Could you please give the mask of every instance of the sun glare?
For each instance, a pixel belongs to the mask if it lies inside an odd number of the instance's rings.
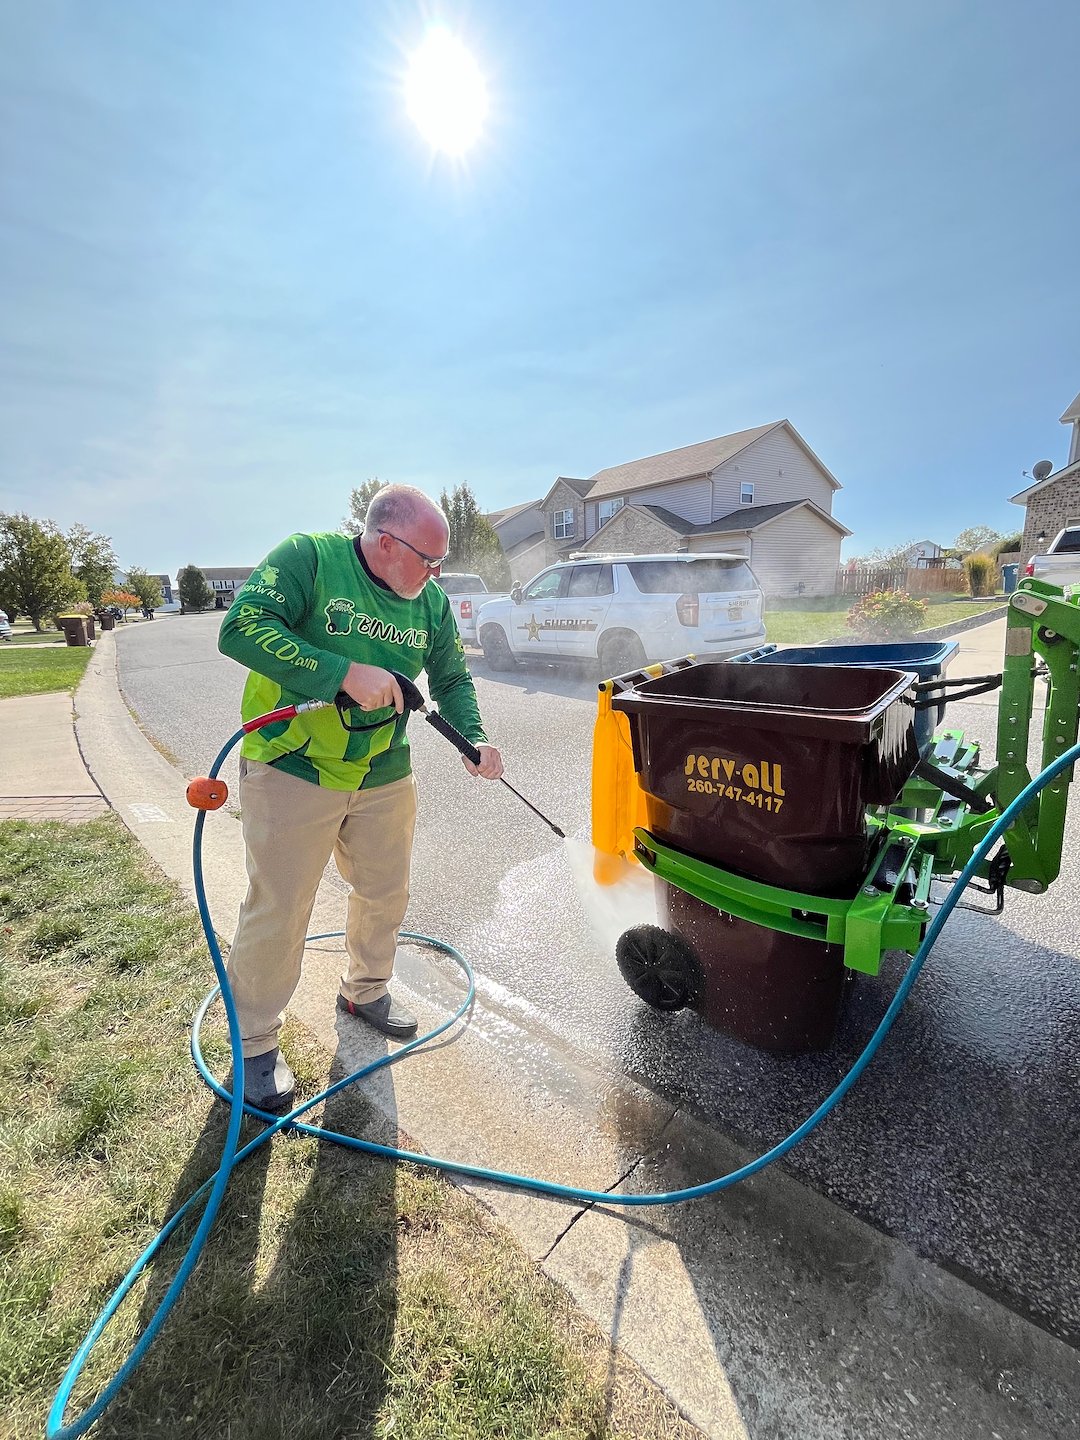
[[[453,156],[461,156],[479,137],[487,110],[486,86],[476,61],[463,44],[443,27],[431,28],[411,60],[405,84],[405,97],[408,114],[431,147]]]

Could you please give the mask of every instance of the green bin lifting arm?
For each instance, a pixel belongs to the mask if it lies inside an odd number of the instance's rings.
[[[1080,715],[1080,589],[1063,590],[1033,579],[1025,579],[1010,598],[1002,691],[998,711],[997,764],[991,788],[1000,813],[1033,778],[1027,765],[1037,660],[1043,661],[1047,669],[1048,689],[1042,732],[1041,769],[1076,742]],[[1007,884],[1032,893],[1042,893],[1059,875],[1069,788],[1074,771],[1063,771],[1015,821],[1006,838],[1011,863]]]

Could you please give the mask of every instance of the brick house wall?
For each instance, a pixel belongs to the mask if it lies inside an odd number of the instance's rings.
[[[667,552],[687,549],[685,538],[678,535],[653,516],[629,504],[620,509],[612,519],[586,543],[578,548],[597,552],[613,552],[628,551],[634,553]]]
[[[570,552],[583,547],[585,532],[585,501],[570,486],[560,483],[552,492],[543,505],[545,547],[542,568],[563,558]],[[574,513],[574,536],[557,541],[552,534],[552,517],[556,512],[571,509]]]
[[[1026,508],[1024,531],[1021,552],[1022,562],[1026,562],[1031,555],[1042,552],[1062,528],[1069,522],[1080,523],[1080,466],[1070,474],[1065,474],[1029,499]],[[1040,532],[1046,534],[1043,543],[1036,540]]]

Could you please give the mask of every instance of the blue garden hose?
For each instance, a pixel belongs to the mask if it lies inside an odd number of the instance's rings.
[[[1028,803],[1063,771],[1080,761],[1079,743],[1058,757],[1025,787],[978,844],[935,915],[888,1008],[857,1060],[829,1095],[800,1126],[758,1158],[712,1181],[670,1192],[635,1194],[579,1188],[383,1145],[302,1123],[300,1116],[348,1086],[401,1059],[441,1035],[464,1015],[475,996],[475,979],[469,962],[451,944],[403,930],[401,937],[426,943],[455,959],[468,981],[467,993],[458,1009],[436,1028],[354,1072],[280,1118],[244,1105],[242,1049],[237,1013],[206,900],[202,861],[203,810],[196,816],[193,840],[193,867],[198,908],[218,983],[198,1008],[192,1028],[191,1052],[200,1074],[217,1095],[230,1103],[229,1126],[217,1172],[184,1203],[137,1259],[98,1316],[63,1375],[47,1419],[46,1440],[76,1440],[102,1415],[144,1356],[194,1269],[212,1226],[233,1167],[284,1128],[368,1153],[545,1195],[580,1202],[640,1207],[679,1203],[715,1194],[757,1173],[798,1145],[834,1108],[862,1075],[895,1021],[945,923],[979,865]],[[199,1224],[172,1283],[125,1361],[91,1405],[67,1425],[62,1421],[73,1389],[96,1342],[148,1262],[205,1194],[206,1200]],[[199,1033],[203,1017],[219,993],[224,1001],[233,1063],[233,1090],[228,1092],[211,1076],[201,1052]],[[269,1121],[268,1127],[242,1149],[237,1149],[243,1110]],[[224,760],[245,732],[238,729],[216,757],[209,778],[217,778]],[[310,941],[337,937],[317,934]]]

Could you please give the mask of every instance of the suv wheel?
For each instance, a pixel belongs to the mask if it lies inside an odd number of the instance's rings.
[[[640,638],[632,631],[619,631],[604,637],[599,648],[600,667],[605,678],[640,669],[646,662],[646,653]]]
[[[515,668],[515,661],[503,628],[497,625],[489,625],[484,628],[480,638],[485,661],[492,670],[499,671],[511,670]]]

